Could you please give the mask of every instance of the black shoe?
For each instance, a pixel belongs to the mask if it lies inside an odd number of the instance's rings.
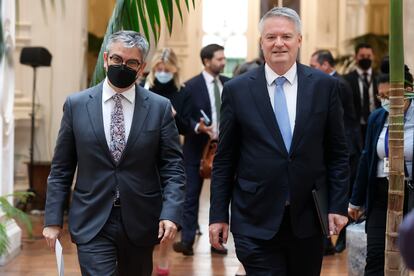
[[[346,247],[346,228],[344,227],[340,233],[337,240],[335,247],[335,251],[338,253],[340,253],[344,251]]]
[[[330,238],[325,238],[324,241],[324,256],[333,255],[334,255],[336,251],[335,252],[335,248]]]
[[[213,247],[211,247],[211,253],[213,253],[223,255],[227,255],[227,250],[228,252],[227,248],[219,249],[217,249]]]
[[[341,239],[343,240],[339,240],[339,238],[335,246],[335,251],[338,253],[340,253],[344,251],[346,247],[346,243],[345,240]]]
[[[333,247],[324,248],[324,256],[334,255],[336,252],[336,251],[335,247],[331,246]]]
[[[194,254],[192,246],[184,244],[185,243],[179,242],[177,242],[173,244],[173,248],[175,252],[180,253],[181,253],[186,256],[193,256]]]

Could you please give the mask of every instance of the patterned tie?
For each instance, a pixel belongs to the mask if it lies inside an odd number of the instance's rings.
[[[125,137],[125,128],[124,119],[123,108],[121,100],[123,96],[120,94],[116,94],[112,97],[115,102],[114,107],[111,113],[110,132],[111,141],[110,142],[110,151],[113,158],[116,163],[118,163],[125,147],[126,142]]]
[[[283,87],[284,82],[286,81],[286,77],[279,77],[275,80],[276,88],[274,96],[274,110],[278,125],[282,135],[286,149],[289,152],[291,144],[292,136],[286,99]]]
[[[218,85],[218,81],[215,77],[213,81],[214,87],[213,86],[214,90],[215,102],[216,112],[217,122],[220,122],[220,117],[221,99],[220,90]]]

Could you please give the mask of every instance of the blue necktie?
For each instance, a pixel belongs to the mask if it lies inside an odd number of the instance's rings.
[[[283,87],[283,85],[287,78],[283,77],[279,77],[275,80],[276,86],[274,97],[274,110],[277,122],[283,138],[285,146],[288,152],[289,152],[291,144],[292,136],[290,123],[286,99]]]

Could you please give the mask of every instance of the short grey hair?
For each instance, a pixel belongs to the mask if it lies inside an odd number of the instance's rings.
[[[149,51],[149,44],[147,40],[146,40],[144,36],[137,32],[128,30],[121,30],[110,35],[107,42],[106,46],[106,50],[108,53],[113,43],[121,42],[122,43],[124,47],[129,48],[135,48],[134,47],[139,49],[143,57],[143,60],[145,60]]]
[[[274,7],[265,14],[264,15],[259,22],[259,30],[262,35],[264,25],[264,21],[269,18],[276,17],[284,17],[291,21],[295,24],[296,28],[296,30],[300,35],[301,33],[301,20],[299,16],[296,11],[290,8],[284,7]]]

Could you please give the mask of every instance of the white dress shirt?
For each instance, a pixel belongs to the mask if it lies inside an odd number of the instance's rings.
[[[284,82],[283,87],[286,99],[287,107],[288,111],[291,130],[292,134],[294,130],[296,114],[297,96],[298,81],[297,78],[297,66],[296,61],[292,66],[283,76],[288,80]],[[275,80],[281,76],[276,73],[265,63],[265,76],[267,84],[267,87],[272,107],[274,110],[274,95],[276,87]]]
[[[216,110],[215,102],[214,83],[214,79],[218,80],[217,81],[217,84],[221,95],[223,89],[223,85],[220,80],[218,76],[215,78],[209,73],[204,70],[202,73],[203,76],[207,87],[210,101],[212,118],[211,117],[213,129],[215,133],[218,133],[218,131],[217,112],[220,112],[220,110]]]
[[[118,93],[114,91],[109,84],[106,78],[103,84],[102,99],[103,121],[106,140],[109,148],[110,146],[110,142],[111,138],[110,133],[111,113],[114,107],[115,102],[112,100],[112,96]],[[123,96],[121,101],[122,101],[123,110],[125,127],[125,137],[126,139],[125,141],[126,143],[130,132],[134,111],[135,99],[135,86],[133,86],[126,91],[121,93]]]
[[[412,179],[412,171],[413,153],[414,131],[414,108],[413,103],[411,103],[405,114],[404,133],[404,156],[405,164],[407,168],[409,178]],[[386,131],[388,127],[388,117],[383,128],[377,142],[377,149],[376,147],[378,157],[377,170],[377,177],[388,177],[388,173],[384,173],[384,169],[385,147],[385,139]]]

